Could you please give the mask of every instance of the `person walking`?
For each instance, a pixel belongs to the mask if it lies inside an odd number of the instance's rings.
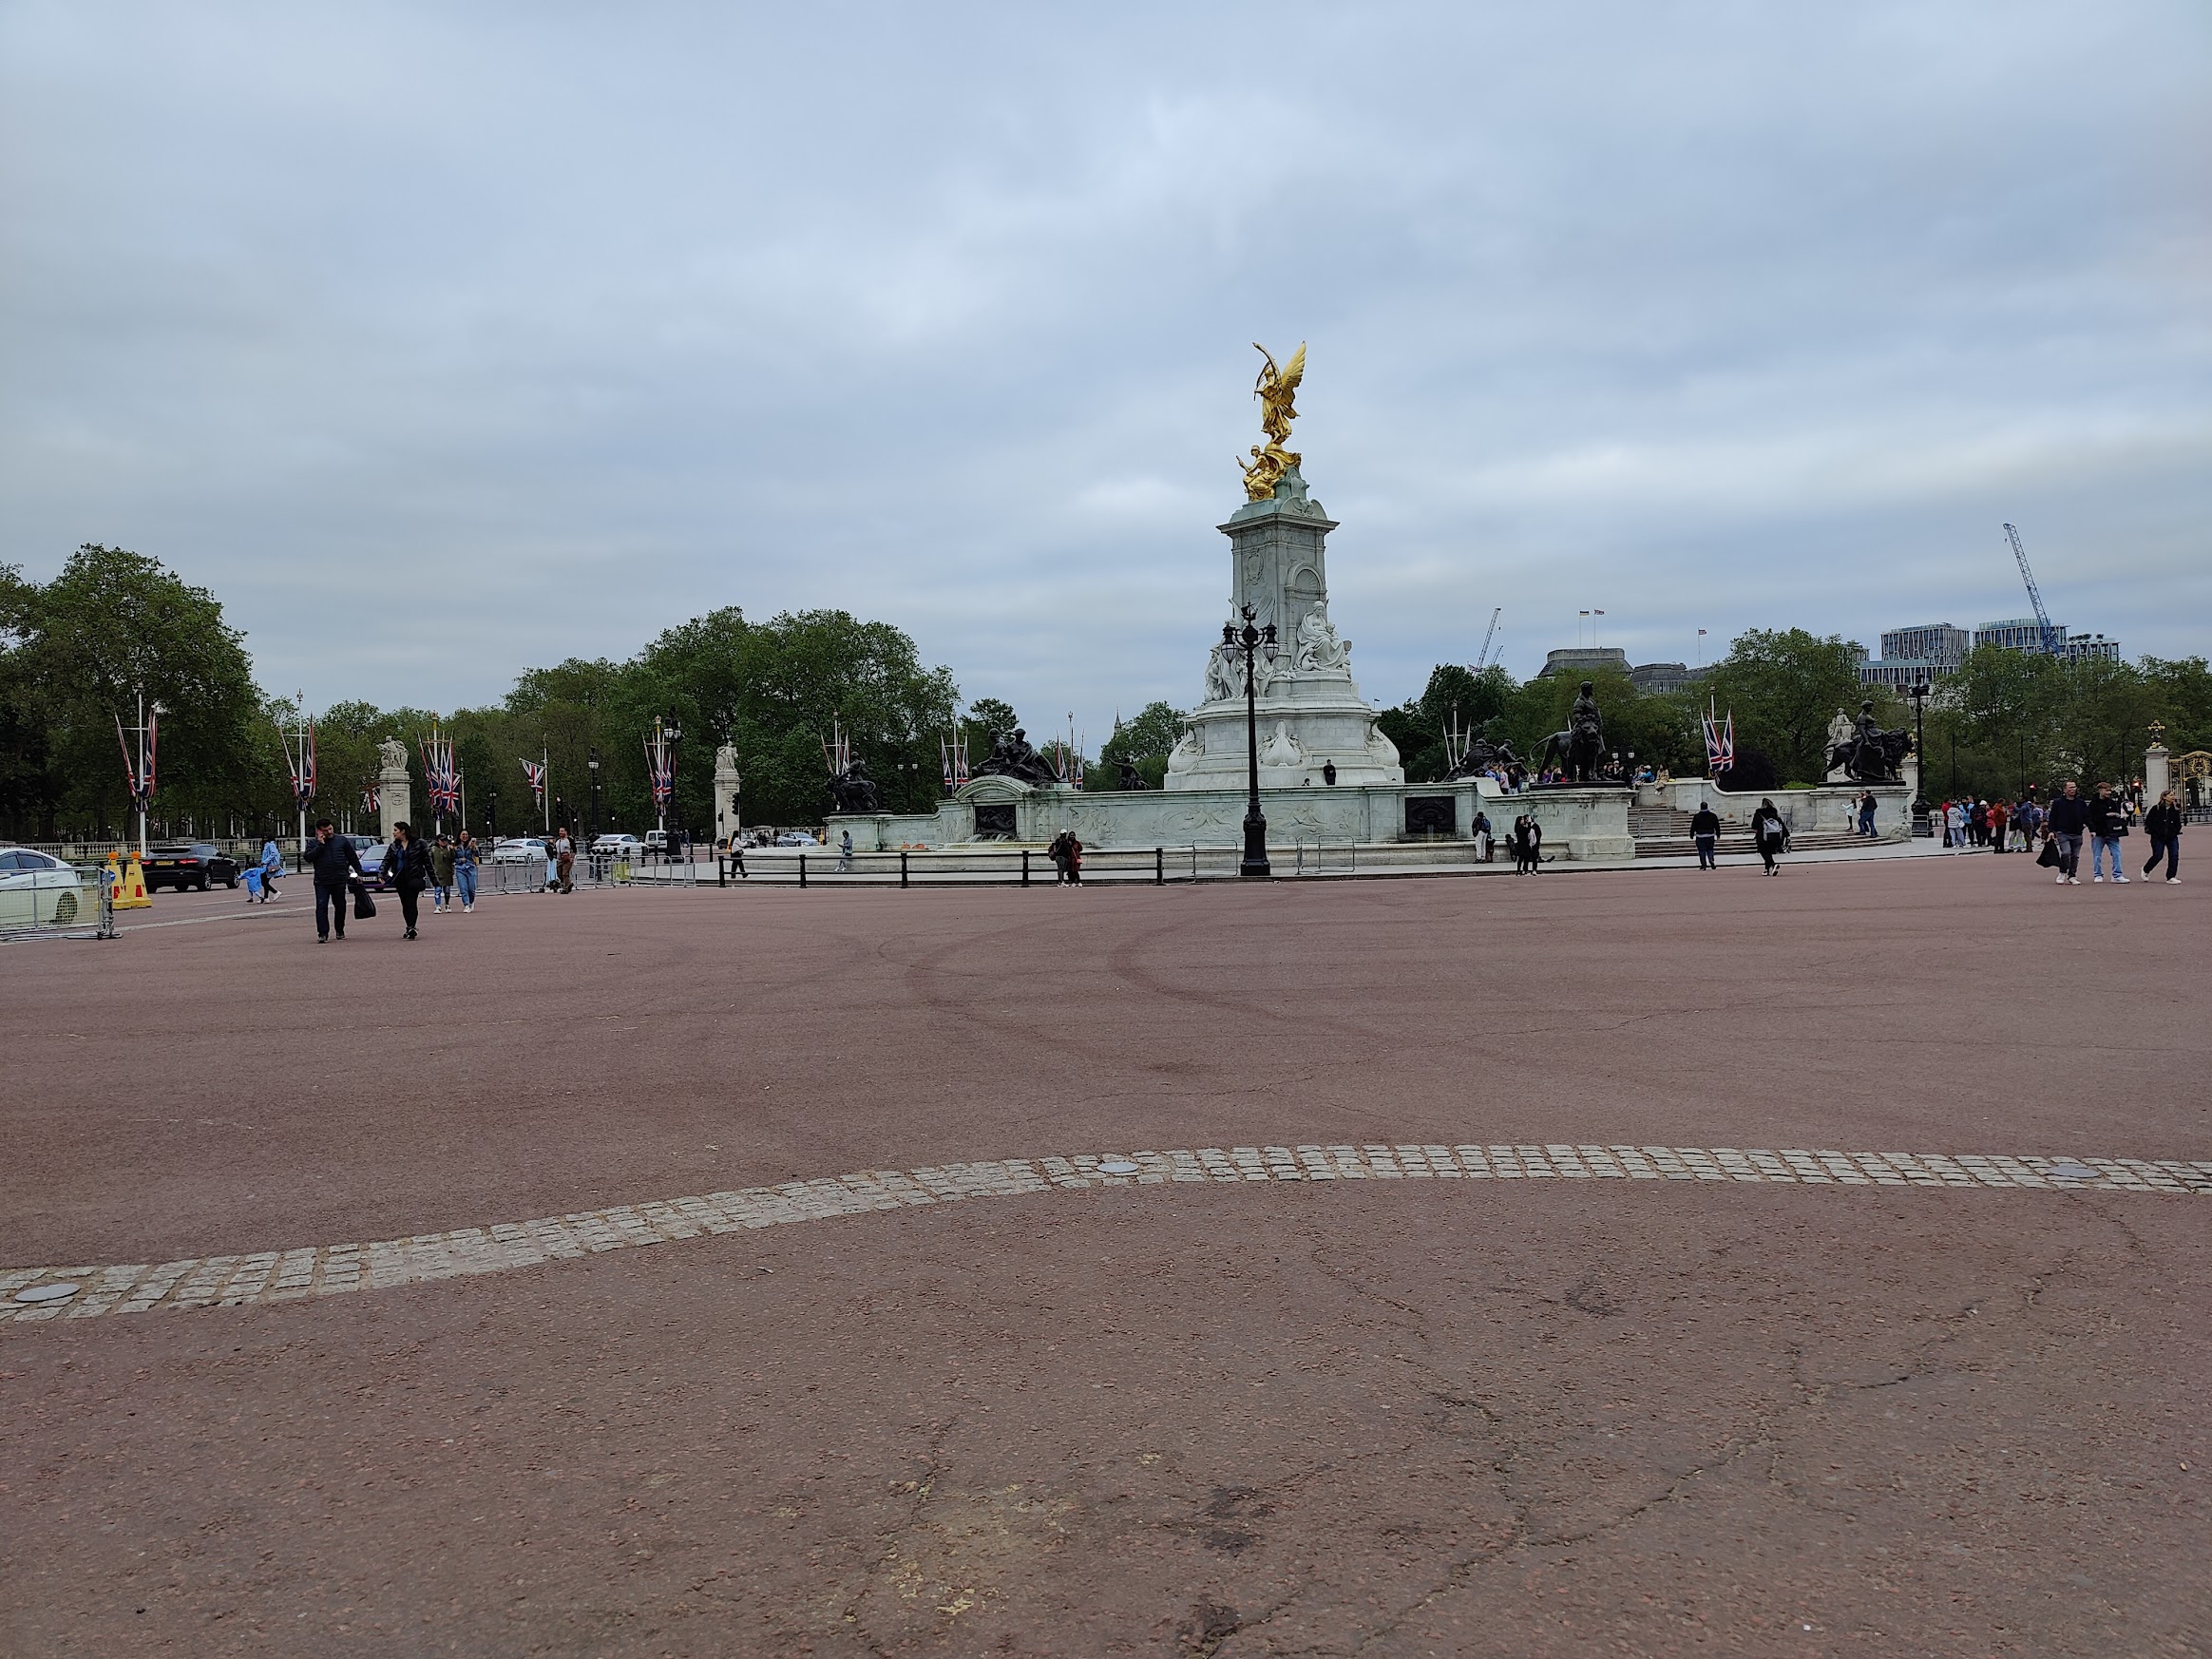
[[[750,879],[744,858],[744,843],[742,831],[734,831],[728,841],[728,854],[734,872],[742,879]]]
[[[850,872],[852,866],[854,849],[849,829],[843,829],[840,833],[838,862],[836,868],[839,872]]]
[[[573,878],[576,853],[575,844],[566,826],[559,827],[556,838],[549,849],[553,859],[554,884],[559,892],[571,894],[574,889]]]
[[[2165,881],[2169,884],[2178,883],[2179,838],[2182,832],[2183,816],[2175,791],[2166,790],[2145,816],[2145,826],[2150,848],[2149,857],[2141,873],[2147,881],[2163,858],[2166,864]]]
[[[2104,868],[2108,852],[2113,883],[2126,883],[2121,860],[2120,839],[2127,832],[2126,808],[2109,784],[2100,784],[2096,795],[2088,802],[2088,827],[2092,845],[2092,884],[2105,882]]]
[[[2057,884],[2078,885],[2078,859],[2082,837],[2089,823],[2088,803],[2080,796],[2077,783],[2069,778],[2065,782],[2061,793],[2053,798],[2046,817],[2049,834],[2058,848]]]
[[[1987,803],[1988,834],[1987,838],[1993,851],[2002,855],[2007,849],[2006,832],[2009,810],[2000,798]]]
[[[1753,815],[1751,830],[1755,845],[1764,862],[1765,874],[1771,876],[1779,873],[1778,858],[1786,849],[1788,835],[1786,826],[1771,798],[1763,798],[1761,806]]]
[[[401,821],[394,825],[394,837],[384,852],[382,869],[399,898],[404,925],[403,939],[417,939],[420,896],[431,880],[430,849],[416,838],[409,822]]]
[[[450,839],[440,834],[430,849],[430,878],[434,913],[442,913],[448,907],[455,875],[455,856]]]
[[[452,849],[452,870],[455,886],[463,913],[471,913],[476,893],[479,854],[477,843],[469,832],[464,829],[459,834]]]
[[[275,837],[270,835],[265,841],[258,860],[259,871],[260,902],[265,903],[277,895],[277,884],[285,873],[282,852]]]
[[[1717,841],[1721,827],[1721,821],[1708,803],[1702,801],[1691,819],[1690,830],[1701,869],[1717,869]]]
[[[363,870],[352,838],[336,836],[334,824],[326,817],[315,826],[315,839],[302,857],[313,875],[315,894],[315,915],[317,943],[328,943],[333,931],[333,910],[336,939],[344,942],[349,879],[361,877]]]

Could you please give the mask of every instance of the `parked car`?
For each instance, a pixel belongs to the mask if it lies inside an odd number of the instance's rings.
[[[148,892],[166,887],[181,890],[191,888],[205,891],[216,882],[234,889],[238,886],[239,872],[238,862],[209,843],[174,843],[150,848],[142,863]]]
[[[362,871],[368,885],[380,888],[388,888],[390,885],[382,876],[382,861],[387,844],[375,837],[354,834],[344,837],[353,844]]]
[[[88,913],[97,896],[86,892],[78,871],[57,858],[27,848],[0,848],[0,928],[72,924]]]
[[[802,831],[785,831],[776,837],[774,844],[779,847],[798,848],[814,847],[821,845],[811,834]]]
[[[635,834],[611,832],[601,834],[592,843],[590,850],[594,857],[639,859],[645,851],[647,844]]]
[[[496,844],[491,853],[491,862],[498,864],[519,864],[546,861],[548,855],[547,845],[543,839],[536,837],[506,838]]]

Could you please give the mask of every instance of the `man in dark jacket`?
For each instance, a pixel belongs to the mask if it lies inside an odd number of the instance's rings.
[[[1717,868],[1716,849],[1722,822],[1707,803],[1703,802],[1692,817],[1690,829],[1701,869]]]
[[[334,911],[336,938],[343,943],[347,914],[347,887],[350,876],[359,877],[363,870],[351,837],[338,837],[330,819],[322,819],[315,827],[315,840],[305,852],[303,861],[313,873],[315,897],[315,919],[318,943],[328,942],[331,934],[331,914]]]
[[[2096,796],[2088,802],[2088,827],[2092,839],[2092,883],[2105,881],[2104,867],[2108,855],[2113,882],[2123,884],[2127,881],[2122,867],[2120,838],[2126,833],[2128,812],[2126,803],[2116,796],[2110,784],[2099,784]]]
[[[2082,836],[2089,823],[2088,803],[2080,796],[2076,781],[2069,779],[2065,783],[2061,793],[2052,799],[2047,814],[2046,825],[2058,849],[2057,883],[2078,885],[2078,858]]]

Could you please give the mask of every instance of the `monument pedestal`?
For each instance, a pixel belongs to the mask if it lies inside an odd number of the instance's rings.
[[[1377,728],[1377,712],[1363,701],[1349,666],[1350,643],[1339,636],[1326,611],[1325,537],[1335,525],[1294,468],[1284,475],[1268,500],[1248,502],[1217,527],[1230,542],[1232,579],[1229,619],[1240,625],[1249,607],[1254,625],[1277,629],[1276,654],[1253,661],[1261,788],[1270,790],[1325,786],[1324,767],[1334,765],[1337,786],[1402,785],[1405,779],[1396,748]],[[1171,754],[1163,788],[1168,792],[1244,789],[1248,778],[1245,675],[1241,653],[1216,643],[1207,658],[1204,699],[1189,717],[1184,736]]]
[[[739,802],[740,777],[734,747],[725,743],[717,749],[713,781],[715,809],[714,832],[717,846],[727,849],[731,838],[740,831]]]
[[[394,740],[381,745],[382,762],[378,775],[378,797],[382,838],[388,843],[392,839],[396,824],[404,821],[412,824],[410,777],[407,768],[405,749]]]

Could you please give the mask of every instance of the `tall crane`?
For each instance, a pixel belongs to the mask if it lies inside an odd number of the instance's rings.
[[[1487,665],[1492,646],[1497,635],[1497,625],[1503,606],[1497,606],[1494,611],[1481,649],[1473,666],[1476,673],[1479,674]]]
[[[2032,607],[2044,654],[2055,657],[2064,656],[2064,639],[2050,619],[2034,579],[2019,535],[2012,524],[2006,523],[2003,527],[2013,552]]]

